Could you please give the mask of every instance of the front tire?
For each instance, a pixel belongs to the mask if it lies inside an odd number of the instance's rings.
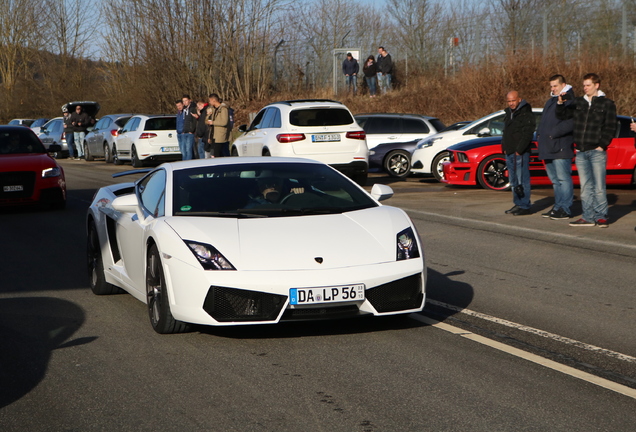
[[[152,328],[159,334],[166,334],[183,332],[188,330],[189,324],[175,320],[171,313],[167,294],[164,274],[159,252],[157,247],[154,243],[150,248],[148,254],[146,270],[146,299],[149,316]]]
[[[124,292],[120,288],[106,282],[105,277],[100,244],[95,224],[91,222],[89,229],[87,243],[87,267],[90,286],[93,293],[97,295],[109,295]]]
[[[510,183],[505,156],[501,154],[496,154],[488,157],[481,162],[477,171],[477,177],[479,184],[484,188],[499,191],[510,190]]]
[[[113,154],[112,158],[114,166],[115,165],[122,165],[123,163],[119,158],[117,153],[117,149],[115,145],[113,147]]]
[[[436,180],[441,182],[444,178],[443,167],[442,163],[450,161],[450,156],[449,152],[442,152],[437,155],[434,159],[432,163],[432,173]]]
[[[403,150],[398,150],[389,153],[385,158],[384,163],[384,169],[388,172],[390,176],[397,178],[405,178],[410,174],[411,164],[410,154]]]

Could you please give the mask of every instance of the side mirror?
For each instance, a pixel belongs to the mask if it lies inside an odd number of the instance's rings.
[[[491,136],[491,132],[489,128],[485,127],[481,129],[478,132],[477,136],[480,137],[487,137]]]
[[[131,194],[125,195],[118,197],[112,201],[112,207],[117,211],[124,214],[135,213],[141,220],[142,214],[137,197],[134,193]]]
[[[242,133],[245,133],[247,130],[247,125],[245,124],[238,126],[238,131]]]
[[[374,184],[371,191],[371,196],[378,201],[382,201],[386,200],[390,198],[394,195],[394,191],[390,186],[381,184]]]

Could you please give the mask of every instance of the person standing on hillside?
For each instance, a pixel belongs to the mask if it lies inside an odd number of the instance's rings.
[[[576,221],[570,222],[570,226],[598,226],[604,228],[608,228],[608,205],[606,193],[606,177],[607,149],[616,131],[617,124],[615,103],[611,100],[599,89],[601,81],[599,75],[590,72],[583,77],[583,84],[584,96],[575,98],[571,104],[566,104],[565,94],[559,94],[556,110],[559,119],[574,119],[574,142],[576,146],[576,165],[580,181],[581,198],[583,210],[582,217]]]
[[[567,84],[563,75],[553,75],[549,80],[551,95],[544,107],[540,123],[537,130],[537,136],[539,155],[539,159],[544,161],[547,173],[553,185],[555,203],[552,209],[541,215],[552,220],[568,219],[572,216],[570,210],[573,201],[572,166],[572,160],[574,156],[573,143],[573,119],[563,120],[559,119],[556,114],[556,108],[559,95],[567,95],[566,105],[572,104],[574,97],[574,93],[571,86]]]
[[[363,67],[363,72],[365,76],[365,80],[369,90],[370,97],[376,97],[377,85],[377,81],[376,77],[377,73],[377,68],[375,59],[373,55],[370,55],[367,59]]]
[[[378,49],[379,54],[376,61],[377,65],[378,75],[377,73],[380,90],[384,93],[391,90],[392,76],[394,67],[391,55],[384,49],[381,45]]]
[[[505,110],[505,116],[502,140],[502,149],[506,157],[506,161],[513,197],[514,206],[504,213],[516,215],[528,215],[532,213],[530,209],[531,205],[530,197],[531,193],[529,164],[530,158],[530,148],[535,128],[535,121],[530,104],[521,98],[517,91],[511,91],[507,94],[506,101],[508,106]]]
[[[345,85],[349,93],[353,88],[353,95],[355,96],[357,92],[357,75],[359,71],[359,65],[357,59],[353,58],[352,53],[348,52],[346,58],[343,62],[342,67],[343,74],[345,75]]]

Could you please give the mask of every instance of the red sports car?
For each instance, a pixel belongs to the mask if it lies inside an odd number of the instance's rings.
[[[53,158],[49,156],[42,143],[31,129],[18,126],[0,126],[0,206],[12,206],[38,204],[50,205],[54,208],[64,208],[66,203],[66,184],[63,170]]]
[[[510,186],[505,156],[502,152],[501,145],[501,137],[489,137],[470,140],[449,147],[450,161],[443,164],[444,178],[442,182],[455,185],[480,185],[485,188],[495,190],[509,190]],[[616,134],[607,151],[607,162],[606,181],[608,185],[625,185],[636,184],[636,148],[634,134],[630,129],[631,117],[623,116],[617,116],[617,127]],[[533,141],[530,162],[531,185],[552,185],[548,177],[543,162],[538,159],[537,143]],[[573,159],[572,168],[573,183],[578,185],[579,181],[577,169]]]

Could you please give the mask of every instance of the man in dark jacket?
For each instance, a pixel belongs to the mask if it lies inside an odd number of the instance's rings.
[[[515,215],[531,215],[529,162],[530,158],[530,147],[535,127],[535,121],[531,106],[524,100],[520,98],[517,91],[512,91],[507,94],[508,108],[505,109],[504,129],[502,139],[502,149],[505,154],[511,187],[513,192],[513,198],[514,206],[505,213]]]
[[[359,71],[359,65],[356,59],[353,58],[352,53],[349,52],[343,62],[342,67],[343,74],[345,75],[345,83],[348,93],[353,89],[353,95],[356,95],[357,91],[357,75]]]
[[[584,96],[575,98],[571,104],[566,105],[564,95],[559,95],[556,110],[559,119],[574,119],[574,142],[576,146],[576,164],[580,182],[581,198],[583,209],[582,217],[576,221],[570,222],[570,226],[591,226],[608,227],[608,206],[606,194],[606,177],[607,149],[616,132],[617,123],[615,102],[605,97],[604,93],[599,90],[600,84],[600,78],[597,74],[591,73],[583,76],[583,84]]]
[[[63,115],[64,133],[66,140],[70,159],[79,160],[79,158],[75,157],[74,136],[74,128],[71,121],[71,115],[68,111],[67,107],[63,107]]]
[[[378,72],[377,74],[379,86],[382,92],[385,93],[391,89],[392,76],[393,72],[393,64],[391,55],[384,49],[381,45],[378,49],[379,55],[377,56],[376,65]]]
[[[195,142],[195,135],[198,118],[196,104],[191,100],[189,95],[184,94],[182,98],[183,106],[183,110],[182,114],[184,119],[183,128],[183,141],[182,160],[191,160],[193,157],[193,149]]]
[[[555,203],[552,209],[541,216],[555,220],[571,218],[570,208],[573,201],[573,189],[571,172],[572,160],[574,156],[573,143],[573,119],[561,120],[556,115],[556,108],[559,94],[567,94],[566,105],[572,104],[574,97],[574,93],[571,86],[566,83],[565,78],[561,75],[554,75],[549,80],[551,92],[551,96],[545,104],[537,132],[539,159],[543,160],[549,177],[553,185]]]
[[[77,147],[77,151],[79,159],[84,158],[84,141],[87,129],[94,121],[86,112],[83,112],[82,106],[76,105],[75,112],[71,114],[70,119],[74,129],[74,141]]]

